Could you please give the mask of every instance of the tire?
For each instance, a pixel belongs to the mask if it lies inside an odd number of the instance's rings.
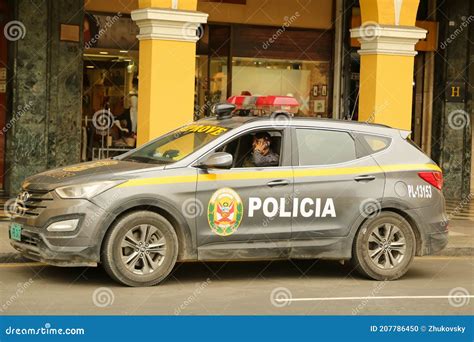
[[[377,217],[367,219],[359,230],[354,241],[353,250],[353,263],[359,273],[374,280],[394,280],[403,276],[408,270],[415,256],[416,240],[412,227],[402,216],[392,212],[381,212]],[[387,239],[388,234],[392,235],[392,239]],[[384,239],[393,243],[384,242]]]
[[[169,221],[159,214],[148,211],[138,211],[127,214],[112,226],[106,234],[102,248],[102,262],[105,269],[111,278],[122,284],[135,287],[142,286],[154,286],[163,281],[171,272],[176,262],[178,253],[178,241],[176,233]]]

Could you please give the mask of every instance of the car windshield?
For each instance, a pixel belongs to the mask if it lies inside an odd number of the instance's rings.
[[[230,130],[230,128],[221,126],[201,124],[190,124],[168,134],[149,144],[147,144],[128,155],[122,160],[127,161],[158,164],[168,164],[176,162],[186,157],[217,138],[224,133]]]

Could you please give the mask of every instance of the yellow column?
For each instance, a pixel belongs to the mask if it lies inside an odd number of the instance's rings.
[[[139,59],[139,80],[137,145],[141,145],[157,137],[193,120],[195,72],[195,53],[199,25],[207,21],[207,14],[196,11],[197,5],[197,0],[139,0],[139,9],[132,12],[132,18],[141,29],[138,38],[140,42]]]
[[[426,30],[415,27],[416,14],[420,0],[360,0],[362,22],[362,26],[351,30],[351,36],[358,39],[362,44],[359,53],[361,57],[359,107],[359,121],[384,124],[400,129],[411,130],[414,56],[416,55],[415,46],[418,40],[426,37]]]

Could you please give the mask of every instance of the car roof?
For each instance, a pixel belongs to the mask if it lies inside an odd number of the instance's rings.
[[[231,128],[236,128],[250,123],[249,128],[267,124],[274,126],[310,126],[320,128],[329,128],[380,134],[387,135],[399,135],[400,131],[386,125],[362,122],[323,118],[301,117],[293,117],[289,120],[276,120],[273,118],[266,116],[234,116],[227,118],[223,118],[211,117],[202,119],[198,121],[201,124],[216,125]]]

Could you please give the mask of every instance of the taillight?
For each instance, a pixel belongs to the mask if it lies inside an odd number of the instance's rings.
[[[421,178],[436,188],[440,190],[442,190],[443,184],[443,176],[441,172],[437,171],[433,171],[429,172],[419,172],[418,174],[420,178]]]

